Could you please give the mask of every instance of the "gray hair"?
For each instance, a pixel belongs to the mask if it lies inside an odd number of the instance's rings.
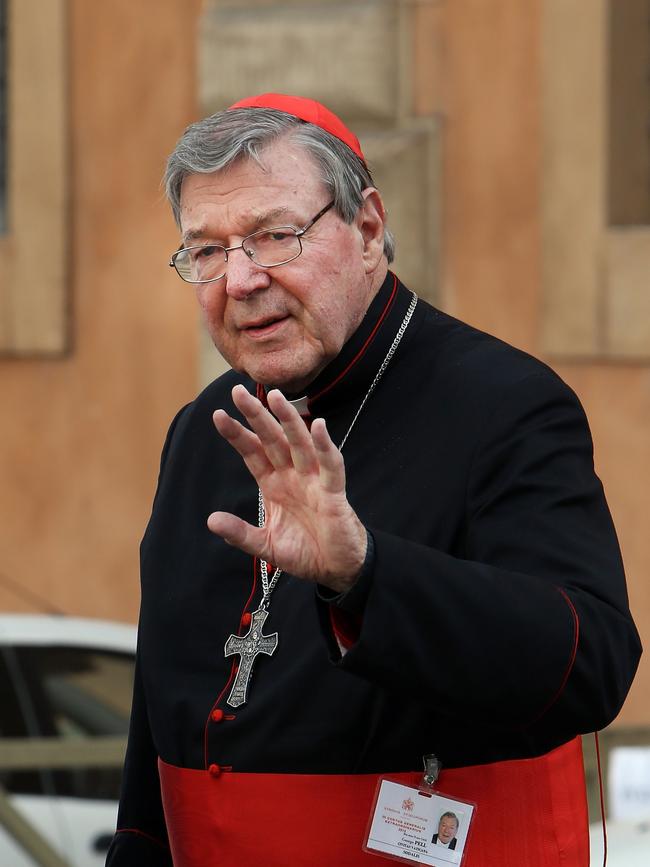
[[[176,221],[180,226],[180,205],[182,181],[190,174],[209,173],[226,169],[239,160],[250,159],[260,162],[263,149],[272,142],[284,136],[303,147],[319,167],[322,181],[334,200],[334,209],[346,223],[351,223],[363,203],[362,190],[374,185],[368,167],[349,147],[337,138],[321,128],[282,111],[263,108],[242,108],[222,111],[193,124],[186,129],[168,160],[164,178],[165,190]],[[389,263],[394,259],[395,241],[391,231],[384,229],[384,251]]]

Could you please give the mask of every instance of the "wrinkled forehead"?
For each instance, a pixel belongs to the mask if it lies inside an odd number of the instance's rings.
[[[314,156],[300,143],[291,141],[290,137],[285,136],[271,142],[252,154],[239,155],[222,167],[206,173],[187,173],[183,179],[181,186],[181,203],[186,192],[212,187],[225,193],[246,188],[263,190],[269,188],[292,191],[318,191],[326,187],[322,170]]]
[[[180,225],[183,244],[209,237],[213,240],[226,236],[230,233],[247,234],[271,226],[288,225],[301,228],[327,201],[329,194],[313,159],[301,149],[287,148],[283,150],[269,148],[260,161],[249,158],[240,159],[224,168],[207,173],[189,173],[183,180],[180,198]]]

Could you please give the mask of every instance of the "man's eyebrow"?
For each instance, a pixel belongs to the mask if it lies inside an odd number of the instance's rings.
[[[292,214],[291,210],[285,206],[279,206],[254,217],[251,223],[255,228],[272,227],[277,224],[277,220],[286,218],[287,216]]]
[[[205,225],[197,228],[183,233],[182,238],[182,243],[184,246],[187,242],[202,238],[207,236],[207,231]]]
[[[261,228],[272,228],[278,225],[278,220],[291,220],[294,213],[291,209],[285,206],[280,206],[250,217],[245,224],[249,226],[249,231],[253,232]],[[190,242],[200,239],[216,240],[208,230],[207,226],[203,225],[193,229],[189,230],[182,235],[182,245],[185,246]],[[293,225],[292,221],[288,223],[284,222],[283,225]]]

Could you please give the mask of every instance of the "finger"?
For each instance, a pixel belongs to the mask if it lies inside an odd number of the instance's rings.
[[[313,442],[307,425],[294,406],[277,389],[270,392],[267,397],[270,408],[280,423],[288,443],[293,464],[298,473],[305,475],[319,472],[319,466]]]
[[[259,439],[268,459],[277,470],[291,465],[291,455],[289,445],[284,434],[282,427],[258,399],[249,393],[242,384],[233,388],[232,397],[236,406],[244,416]]]
[[[340,493],[345,492],[345,467],[343,457],[340,451],[332,441],[323,418],[314,419],[311,428],[311,434],[320,470],[320,479],[324,489],[331,493]]]
[[[221,537],[229,544],[238,548],[248,554],[268,560],[268,554],[264,547],[266,538],[264,530],[247,523],[242,519],[230,513],[217,511],[208,516],[207,525],[211,532]]]
[[[231,417],[223,410],[219,409],[213,413],[213,421],[218,432],[241,456],[250,472],[258,483],[274,468],[268,459],[258,437],[239,422]]]

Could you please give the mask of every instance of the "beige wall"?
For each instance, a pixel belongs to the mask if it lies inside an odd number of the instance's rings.
[[[193,301],[167,267],[165,256],[176,247],[176,233],[160,194],[159,182],[165,158],[183,126],[195,115],[194,47],[193,40],[198,3],[185,0],[96,3],[72,0],[68,3],[70,183],[70,246],[71,348],[67,357],[57,360],[0,359],[0,392],[3,404],[0,443],[0,610],[34,610],[8,586],[15,583],[66,612],[133,620],[137,615],[138,585],[137,551],[155,483],[160,445],[169,420],[180,404],[193,396],[196,378],[196,340]],[[32,238],[34,255],[47,257],[47,237]],[[34,137],[46,134],[36,117],[30,117]]]

